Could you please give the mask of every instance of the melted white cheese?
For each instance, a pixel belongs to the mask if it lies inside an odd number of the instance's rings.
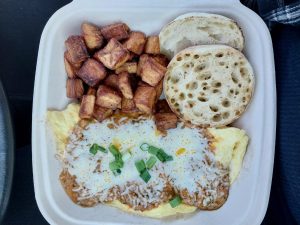
[[[75,134],[71,135],[65,153],[66,167],[71,175],[75,175],[79,188],[73,191],[79,191],[81,199],[97,196],[100,201],[105,201],[110,194],[111,187],[119,186],[121,196],[137,190],[142,195],[130,200],[133,205],[142,205],[146,208],[148,203],[154,203],[158,201],[161,193],[166,184],[166,179],[161,178],[160,174],[167,175],[173,186],[179,189],[186,189],[191,193],[199,192],[199,187],[204,187],[209,191],[211,195],[216,197],[216,185],[212,187],[212,183],[218,180],[220,172],[214,164],[208,165],[206,157],[212,162],[215,161],[214,156],[208,149],[208,141],[204,138],[199,129],[184,127],[182,123],[178,123],[177,128],[168,130],[167,136],[164,137],[157,134],[154,121],[150,119],[146,119],[135,123],[129,122],[119,126],[115,124],[115,128],[110,130],[109,125],[114,121],[108,120],[98,123],[90,123],[82,132],[82,136]],[[147,184],[141,179],[135,166],[135,162],[142,159],[146,162],[152,154],[141,150],[140,147],[143,143],[147,143],[156,147],[161,148],[168,154],[173,156],[173,161],[163,163],[158,160],[153,168],[149,171],[151,178]],[[108,153],[98,152],[95,156],[89,152],[90,146],[95,143],[107,149],[111,143],[118,144],[121,153],[129,151],[133,154],[131,158],[125,162],[120,175],[115,176],[109,168],[109,163],[115,160],[113,156],[109,151]],[[176,154],[180,148],[184,148],[183,154]],[[125,185],[129,182],[134,182],[139,185]],[[145,200],[143,196],[149,196]]]

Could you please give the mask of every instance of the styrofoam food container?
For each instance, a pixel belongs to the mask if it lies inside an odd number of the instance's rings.
[[[187,1],[171,0],[132,1],[128,0],[101,1],[85,0],[76,0],[57,11],[49,20],[45,27],[41,37],[36,70],[32,122],[32,156],[35,194],[39,209],[47,221],[52,224],[88,225],[101,224],[171,224],[238,225],[256,225],[261,223],[267,208],[271,184],[274,154],[276,111],[275,77],[272,44],[268,29],[258,15],[242,5],[238,0],[206,0],[202,1],[196,0]],[[158,220],[131,215],[110,207],[102,205],[90,208],[83,208],[73,203],[65,193],[58,179],[61,169],[61,165],[55,157],[55,146],[47,132],[45,118],[47,109],[64,109],[70,100],[65,95],[66,75],[63,62],[64,42],[69,35],[80,33],[80,26],[83,21],[89,21],[101,25],[109,24],[118,21],[124,21],[134,30],[140,30],[148,34],[157,34],[164,25],[178,16],[189,12],[207,12],[220,14],[232,18],[238,22],[244,33],[246,46],[244,52],[253,66],[256,78],[256,85],[253,99],[247,111],[234,125],[247,131],[250,138],[250,143],[244,159],[243,167],[237,180],[231,188],[228,200],[220,209],[213,211],[199,211],[191,215],[179,216],[175,218],[163,220]]]

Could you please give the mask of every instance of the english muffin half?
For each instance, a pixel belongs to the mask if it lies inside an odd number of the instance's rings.
[[[254,76],[252,67],[244,55],[239,51],[231,47],[223,45],[202,45],[188,48],[176,54],[169,64],[164,80],[164,89],[166,98],[172,110],[183,120],[202,127],[220,127],[231,123],[240,117],[245,110],[250,101],[254,87]]]
[[[160,49],[163,54],[167,55],[170,60],[176,53],[186,48],[197,45],[216,44],[225,44],[242,51],[244,46],[244,38],[242,32],[240,28],[235,21],[226,17],[219,15],[215,14],[201,13],[189,13],[180,16],[165,26],[161,31],[159,35],[160,43]]]

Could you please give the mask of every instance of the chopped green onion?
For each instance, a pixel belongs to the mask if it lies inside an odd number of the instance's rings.
[[[152,156],[147,160],[146,165],[147,169],[151,169],[155,164],[157,160],[154,156]]]
[[[110,153],[116,157],[116,155],[119,155],[120,153],[116,146],[115,146],[111,144],[109,147],[109,151],[112,152]]]
[[[122,168],[124,164],[123,161],[112,161],[114,162],[110,162],[109,165],[110,170],[114,171],[115,170]]]
[[[140,176],[146,183],[150,180],[151,176],[148,171],[148,170],[145,169],[140,175]]]
[[[90,147],[89,151],[91,154],[96,155],[97,151],[98,151],[98,147],[100,147],[96,144],[94,144]]]
[[[120,174],[121,174],[121,170],[119,169],[115,169],[117,170],[113,170],[113,174],[116,176]]]
[[[128,151],[126,151],[122,156],[123,161],[125,161],[129,160],[132,156],[130,152]]]
[[[151,154],[156,155],[159,151],[160,149],[153,146],[149,146],[148,152]]]
[[[144,151],[148,151],[148,150],[150,146],[149,144],[145,143],[143,143],[140,147],[140,149]]]
[[[135,164],[135,165],[137,169],[140,174],[144,172],[146,170],[146,166],[144,160],[138,160],[140,161],[136,161]]]
[[[107,153],[108,151],[108,150],[101,146],[99,146],[99,151],[104,152],[102,153]]]
[[[102,152],[107,153],[107,151],[104,147],[97,145],[99,144],[94,143],[90,148],[90,153],[93,153],[91,154],[96,155],[97,151],[101,151]]]
[[[172,208],[174,208],[181,204],[182,200],[179,196],[176,196],[176,197],[169,201],[169,205],[170,204]]]

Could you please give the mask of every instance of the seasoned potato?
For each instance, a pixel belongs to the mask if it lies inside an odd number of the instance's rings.
[[[113,110],[111,109],[102,107],[95,105],[93,115],[94,118],[100,122],[109,117],[113,114]]]
[[[78,70],[79,70],[83,63],[83,60],[82,62],[74,63],[70,60],[72,60],[69,52],[67,51],[64,52],[64,57],[71,65],[74,69],[76,73]]]
[[[130,77],[129,73],[125,72],[123,72],[118,75],[118,85],[119,89],[122,93],[125,98],[131,99],[133,98],[133,94],[131,84]]]
[[[66,47],[69,54],[69,62],[72,62],[70,63],[75,64],[80,63],[84,61],[89,57],[87,49],[83,38],[81,37],[83,36],[70,36],[65,42]]]
[[[96,96],[96,89],[92,87],[89,87],[87,91],[87,95],[92,95]]]
[[[82,23],[81,28],[83,37],[88,48],[89,49],[91,50],[98,49],[102,46],[103,42],[103,37],[102,35],[99,27],[93,24],[89,23]]]
[[[120,107],[122,98],[118,92],[104,85],[100,85],[97,91],[97,96],[96,103],[97,105],[105,108],[116,109],[119,107]]]
[[[128,39],[124,42],[123,46],[129,50],[130,51],[138,55],[141,55],[143,51],[146,41],[146,37],[144,33],[140,32],[131,32]]]
[[[160,48],[159,37],[157,36],[149,36],[146,43],[144,52],[150,54],[159,54],[160,52]]]
[[[82,99],[79,112],[79,117],[82,119],[90,119],[92,117],[94,109],[95,101],[95,96],[93,95],[84,95],[82,98]]]
[[[120,40],[125,39],[129,37],[129,32],[130,30],[128,26],[124,23],[117,23],[109,25],[108,25],[102,28],[101,31],[102,34],[106,40],[109,40],[113,38],[117,40]]]
[[[156,100],[154,101],[158,102],[157,101],[160,97],[163,91],[163,79],[155,86],[156,94]]]
[[[158,100],[155,106],[155,112],[158,113],[168,113],[173,111],[170,108],[170,107],[165,99],[160,99],[162,100]]]
[[[86,60],[77,74],[85,83],[92,87],[96,86],[102,80],[106,77],[106,70],[104,66],[100,63],[94,59],[90,59]]]
[[[83,83],[81,79],[67,79],[66,87],[67,97],[70,98],[79,98],[83,96],[84,90]]]
[[[116,74],[118,74],[122,72],[127,72],[133,74],[137,72],[137,62],[127,62],[115,70]]]
[[[147,83],[152,86],[156,86],[162,79],[166,72],[166,67],[165,67],[161,65],[155,60],[152,58],[148,56],[149,57],[145,57],[141,63],[143,64],[138,66],[140,66],[140,75],[143,81]]]
[[[141,55],[138,62],[137,70],[136,74],[140,76],[142,71],[143,66],[144,68],[145,63],[149,57],[150,56],[146,54],[142,54],[144,55]]]
[[[163,131],[168,130],[166,129],[176,128],[177,126],[178,119],[176,115],[173,113],[158,113],[154,115],[155,121],[155,123],[158,130]]]
[[[129,51],[123,47],[121,43],[119,42],[114,38],[112,38],[104,48],[95,53],[94,57],[101,62],[108,68],[112,70],[114,70],[119,67],[121,66],[129,59],[130,55]]]
[[[153,110],[154,102],[155,104],[156,93],[155,88],[150,86],[138,86],[134,96],[134,102],[137,108],[141,111],[147,114],[151,114]]]
[[[76,79],[76,70],[71,63],[67,60],[66,56],[66,52],[65,51],[64,58],[64,62],[65,68],[68,78],[74,79],[75,77]]]
[[[161,54],[159,54],[151,57],[154,59],[160,64],[165,67],[167,67],[169,63],[169,61],[167,57]]]
[[[118,75],[114,74],[112,74],[108,76],[107,77],[104,81],[104,85],[108,86],[114,89],[118,90],[119,86],[118,85]]]

